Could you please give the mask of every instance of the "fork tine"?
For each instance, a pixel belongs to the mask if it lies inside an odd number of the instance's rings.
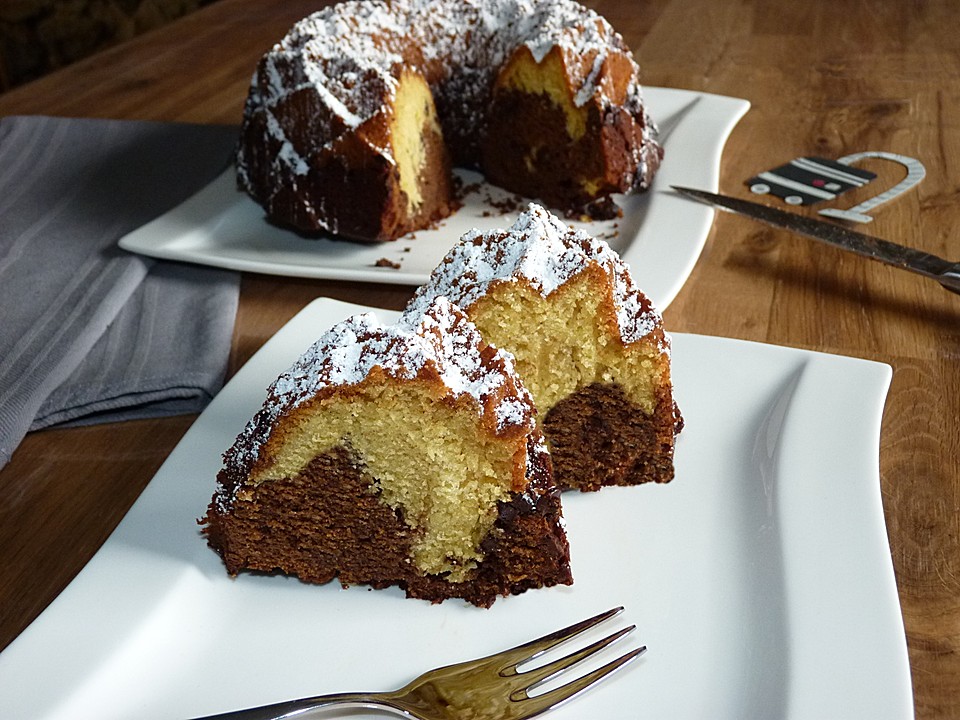
[[[516,677],[521,678],[527,681],[526,690],[534,688],[560,673],[610,645],[634,630],[636,626],[632,625],[618,631],[583,648],[544,665],[518,674]]]
[[[524,714],[518,718],[530,718],[557,706],[589,688],[612,673],[638,657],[647,650],[645,645],[631,651],[595,670],[558,688],[533,697],[526,696],[524,691],[514,694],[524,708]]]
[[[494,660],[502,661],[502,674],[507,675],[516,672],[516,666],[521,663],[538,657],[548,650],[619,614],[624,608],[620,606],[609,610],[592,617],[497,654],[490,656],[485,660]]]

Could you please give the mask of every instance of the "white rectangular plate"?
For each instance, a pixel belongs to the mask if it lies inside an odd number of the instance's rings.
[[[238,270],[277,275],[415,285],[422,285],[450,247],[468,230],[509,226],[518,214],[494,210],[488,198],[500,201],[513,196],[484,183],[465,197],[465,206],[438,226],[389,243],[363,244],[325,238],[309,239],[267,223],[261,208],[237,188],[232,168],[186,202],[121,239],[120,247],[149,256]],[[625,215],[617,221],[571,223],[610,243],[631,266],[636,281],[659,309],[664,309],[678,293],[697,260],[708,236],[714,212],[711,208],[685,200],[670,190],[671,183],[717,191],[721,154],[729,133],[750,106],[746,100],[683,90],[645,87],[646,103],[659,126],[665,150],[665,159],[650,192],[618,198]],[[479,174],[458,170],[468,186],[480,182]],[[399,269],[375,266],[381,258],[399,264]]]
[[[646,643],[648,653],[605,684],[558,709],[550,718],[804,719],[912,717],[912,697],[905,639],[882,513],[878,464],[880,417],[891,374],[889,366],[856,359],[703,336],[674,335],[673,368],[676,397],[687,422],[677,444],[677,477],[671,484],[564,494],[575,584],[500,599],[487,611],[452,600],[439,605],[403,598],[401,591],[306,585],[292,578],[243,575],[230,580],[217,554],[207,548],[195,520],[206,512],[222,454],[263,401],[265,387],[328,326],[362,308],[324,299],[312,303],[269,341],[209,405],[99,552],[49,608],[0,655],[0,718],[183,718],[325,692],[395,689],[429,668],[498,651],[611,607],[625,605],[622,623],[637,623],[638,630],[620,648]]]

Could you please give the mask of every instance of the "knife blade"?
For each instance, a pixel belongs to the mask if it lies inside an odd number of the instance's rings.
[[[841,249],[935,280],[948,290],[960,294],[960,263],[953,263],[934,255],[862,233],[845,227],[747,200],[680,186],[671,185],[674,190],[684,196],[729,212],[746,216],[780,229],[785,229]]]

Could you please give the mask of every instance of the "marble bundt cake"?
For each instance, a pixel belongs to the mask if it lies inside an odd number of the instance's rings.
[[[239,186],[264,207],[271,221],[306,232],[323,231],[365,241],[394,239],[449,215],[456,205],[449,166],[478,167],[492,183],[568,212],[588,211],[612,193],[646,189],[663,156],[642,101],[637,65],[622,38],[597,13],[569,0],[359,0],[330,6],[302,20],[259,61],[247,98],[236,160]]]
[[[539,205],[531,204],[510,229],[503,231],[470,231],[447,255],[412,300],[407,313],[423,312],[437,297],[446,297],[465,311],[488,342],[513,354],[523,383],[534,397],[553,461],[556,480],[561,487],[592,491],[604,486],[669,481],[674,476],[673,456],[675,436],[683,424],[673,399],[670,369],[670,345],[659,315],[632,280],[628,267],[606,243],[569,228]]]
[[[325,583],[337,577],[342,584],[399,585],[410,596],[437,602],[457,597],[487,607],[498,597],[537,587],[571,583],[568,546],[562,525],[560,501],[531,397],[518,380],[510,356],[487,344],[460,310],[441,298],[412,318],[384,328],[369,314],[355,316],[333,327],[269,388],[267,401],[226,454],[216,490],[204,521],[208,543],[220,553],[231,575],[243,570],[282,571],[309,582]]]

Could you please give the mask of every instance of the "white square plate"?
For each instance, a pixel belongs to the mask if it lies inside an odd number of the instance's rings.
[[[638,624],[635,633],[609,651],[646,643],[648,652],[612,679],[558,709],[550,718],[746,720],[905,719],[912,717],[912,694],[905,639],[881,505],[878,463],[880,418],[891,374],[890,367],[869,361],[705,336],[675,335],[672,355],[676,398],[687,422],[676,449],[677,475],[672,483],[563,495],[575,584],[502,598],[486,611],[454,600],[438,605],[404,598],[400,591],[308,585],[287,577],[242,575],[230,580],[218,556],[206,546],[196,522],[212,496],[221,454],[261,405],[267,385],[332,323],[364,308],[323,299],[310,304],[261,349],[204,411],[99,552],[49,608],[0,655],[0,717],[15,719],[185,718],[325,692],[396,689],[429,668],[496,652],[617,605],[625,605],[622,622]]]
[[[512,196],[483,182],[477,173],[458,171],[467,186],[479,184],[479,190],[466,195],[464,207],[436,227],[388,243],[364,244],[324,238],[309,239],[267,223],[261,207],[237,189],[232,167],[188,201],[119,240],[122,248],[149,256],[237,270],[277,275],[415,285],[423,284],[447,251],[467,230],[508,227],[518,214],[496,211],[488,198],[501,201]],[[683,90],[650,87],[644,89],[646,104],[659,125],[666,158],[649,192],[618,198],[625,215],[617,221],[570,223],[604,239],[630,264],[636,281],[659,309],[664,309],[678,293],[699,256],[709,232],[714,214],[711,208],[686,200],[669,189],[671,184],[717,191],[721,153],[729,133],[750,106],[746,100]],[[399,269],[375,266],[381,258],[399,264]]]

